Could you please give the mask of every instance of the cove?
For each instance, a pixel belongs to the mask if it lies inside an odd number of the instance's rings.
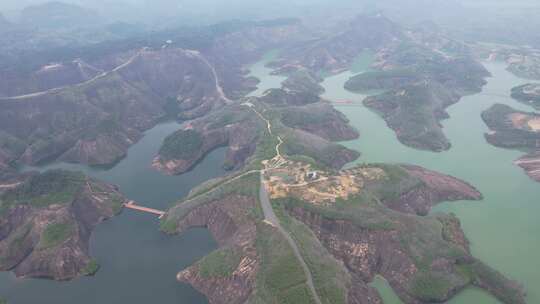
[[[176,281],[176,273],[215,249],[217,245],[210,234],[206,229],[193,229],[179,236],[169,236],[160,232],[158,219],[150,214],[138,213],[132,210],[124,210],[121,215],[98,225],[91,238],[90,247],[91,255],[97,259],[101,266],[96,276],[79,278],[68,282],[60,282],[37,279],[18,279],[8,272],[0,272],[0,294],[7,299],[10,304],[72,304],[121,303],[144,304],[151,303],[200,304],[207,303],[206,298],[190,286]],[[164,138],[181,127],[177,122],[164,122],[146,132],[143,138],[129,149],[127,157],[109,169],[91,168],[83,165],[56,163],[37,168],[22,168],[22,170],[44,170],[56,168],[80,171],[98,179],[118,185],[126,197],[146,206],[165,210],[174,202],[186,195],[192,188],[205,181],[226,174],[222,167],[226,148],[217,149],[211,153],[190,172],[177,176],[165,176],[150,167],[152,159],[157,153]]]
[[[511,163],[524,153],[497,148],[488,144],[484,138],[484,133],[488,131],[480,116],[481,112],[487,109],[494,103],[506,104],[518,110],[532,111],[528,106],[521,104],[509,97],[511,88],[527,82],[506,71],[506,66],[501,63],[485,63],[485,67],[491,72],[492,76],[481,93],[465,97],[447,110],[451,117],[443,122],[444,132],[453,144],[449,151],[438,153],[417,150],[405,146],[398,141],[394,133],[379,116],[361,105],[366,95],[350,93],[344,89],[344,83],[356,73],[348,72],[326,78],[322,85],[327,90],[323,97],[329,100],[351,100],[358,106],[336,106],[361,133],[360,139],[342,143],[362,153],[358,162],[379,162],[416,164],[460,178],[472,184],[480,190],[485,198],[479,202],[462,202],[446,203],[434,208],[433,212],[453,212],[460,218],[464,230],[471,243],[472,254],[509,277],[518,281],[524,285],[528,294],[527,302],[540,304],[540,262],[537,257],[540,252],[540,222],[537,217],[540,212],[540,184],[533,181],[518,167]],[[493,297],[471,287],[448,302],[454,304],[482,304],[499,303]],[[391,293],[391,288],[384,288],[382,281],[378,280],[374,283],[385,299],[389,299],[385,304],[401,303]]]

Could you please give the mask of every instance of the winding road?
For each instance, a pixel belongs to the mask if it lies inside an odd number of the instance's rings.
[[[224,90],[220,83],[218,74],[215,68],[199,51],[193,50],[189,50],[185,52],[187,52],[193,56],[197,58],[207,65],[210,69],[212,73],[215,80],[215,84],[216,90],[220,98],[221,98],[228,104],[230,104],[234,102],[234,101],[228,98],[224,92]]]
[[[46,95],[46,94],[59,92],[64,89],[72,87],[80,87],[89,84],[107,76],[129,65],[145,51],[149,48],[144,47],[126,61],[113,69],[112,70],[103,72],[90,79],[76,84],[59,87],[53,88],[46,90],[22,95],[7,97],[0,97],[0,101],[19,101],[35,97]]]
[[[285,238],[291,247],[305,274],[307,279],[306,283],[312,294],[316,304],[322,304],[322,303],[316,291],[313,281],[312,275],[307,264],[301,254],[299,247],[289,233],[281,226],[280,222],[273,209],[268,196],[264,182],[264,174],[265,170],[261,170],[260,173],[261,182],[259,194],[259,198],[264,216],[266,222],[276,228]],[[278,139],[278,143],[275,148],[276,152],[276,156],[273,158],[281,159],[283,158],[280,152],[280,147],[283,143],[282,138],[278,135],[273,135],[271,122],[253,107],[250,108],[264,121],[266,122],[270,136],[274,136]]]
[[[270,202],[263,180],[263,174],[261,174],[261,185],[259,193],[259,198],[265,219],[266,222],[270,224],[278,230],[285,238],[293,250],[295,255],[297,259],[300,263],[306,276],[307,280],[306,282],[313,296],[316,303],[318,304],[322,304],[322,303],[317,293],[314,285],[312,276],[308,266],[302,256],[298,247],[296,243],[289,233],[281,226],[280,222],[273,209]]]

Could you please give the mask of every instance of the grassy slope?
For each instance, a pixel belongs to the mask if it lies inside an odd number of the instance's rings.
[[[256,245],[261,258],[261,269],[258,274],[257,279],[257,288],[249,302],[254,304],[271,303],[296,304],[305,304],[314,303],[312,296],[306,283],[307,280],[302,268],[288,243],[280,233],[274,228],[265,224],[260,224],[258,227],[258,233]]]
[[[159,151],[159,155],[165,160],[182,159],[190,159],[200,153],[200,149],[203,143],[203,139],[201,135],[197,131],[191,130],[180,130],[166,137]]]
[[[389,195],[393,196],[410,187],[414,187],[416,182],[405,182],[410,177],[405,176],[398,166],[382,166],[390,177],[382,188],[377,185],[368,185],[364,190],[363,194],[345,201],[341,200],[332,205],[326,206],[316,206],[307,202],[291,198],[274,200],[274,204],[281,210],[295,207],[299,207],[320,215],[329,220],[343,220],[348,221],[362,229],[366,229],[374,232],[392,230],[399,233],[400,249],[407,254],[419,270],[408,286],[404,286],[409,294],[426,302],[443,300],[462,286],[473,284],[480,286],[489,290],[500,299],[505,299],[507,303],[520,303],[520,289],[515,286],[502,275],[489,267],[475,260],[471,261],[467,252],[460,246],[452,241],[445,226],[445,215],[423,217],[404,214],[390,210],[379,202],[383,196]],[[310,261],[310,254],[306,253],[312,234],[302,233],[302,225],[290,220],[282,212],[281,216],[286,227],[291,230],[301,247],[307,261]],[[457,261],[455,267],[449,271],[439,271],[431,267],[434,261],[441,258],[445,258],[451,261]],[[321,271],[308,262],[315,276]],[[321,295],[325,295],[324,287],[317,283],[317,288],[321,290]],[[326,263],[326,268],[331,264]]]
[[[0,213],[15,205],[22,204],[26,204],[39,208],[46,207],[52,204],[64,204],[71,203],[75,197],[81,186],[86,180],[83,174],[78,172],[71,172],[59,170],[52,170],[32,177],[21,186],[6,192],[0,198]]]
[[[274,204],[274,208],[284,228],[288,230],[300,249],[303,258],[308,266],[313,277],[313,282],[315,286],[317,293],[321,299],[322,303],[331,304],[346,304],[347,294],[348,288],[350,288],[351,278],[349,274],[344,268],[322,245],[310,229],[305,225],[299,221],[289,216],[280,204]]]

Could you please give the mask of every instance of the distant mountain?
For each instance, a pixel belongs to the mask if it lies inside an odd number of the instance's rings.
[[[77,5],[54,1],[27,7],[22,10],[20,19],[20,23],[26,25],[49,28],[82,27],[97,25],[102,21],[101,17],[94,11]]]

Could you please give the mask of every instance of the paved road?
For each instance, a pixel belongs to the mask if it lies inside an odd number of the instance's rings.
[[[199,51],[194,50],[190,50],[186,52],[188,52],[192,55],[196,57],[204,63],[209,67],[214,77],[216,90],[218,94],[226,103],[230,104],[234,102],[234,101],[228,98],[224,92],[224,88],[220,85],[219,76],[215,68]]]
[[[259,196],[265,219],[268,222],[278,229],[278,230],[285,238],[293,250],[296,257],[301,264],[302,267],[307,278],[307,284],[317,304],[322,304],[322,303],[315,289],[311,273],[301,254],[299,249],[296,243],[290,235],[281,225],[278,218],[274,212],[270,202],[268,196],[267,192],[264,186],[262,172],[261,175],[261,184]]]
[[[43,91],[27,94],[17,96],[5,97],[0,97],[0,101],[11,101],[26,100],[30,98],[37,97],[52,93],[56,93],[68,88],[73,87],[81,87],[88,84],[96,81],[122,69],[127,66],[131,64],[136,59],[145,51],[149,48],[144,47],[125,62],[120,65],[109,71],[103,72],[99,74],[93,78],[76,84],[64,86],[53,88]]]

